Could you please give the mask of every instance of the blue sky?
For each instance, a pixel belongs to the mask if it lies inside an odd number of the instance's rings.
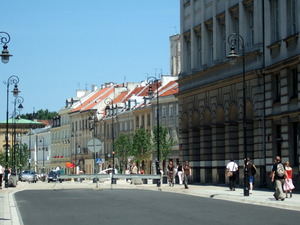
[[[8,49],[13,56],[7,64],[0,63],[0,77],[4,82],[12,75],[16,75],[20,78],[19,85],[20,95],[24,98],[23,109],[21,113],[30,113],[34,110],[45,109],[52,111],[57,111],[64,107],[66,99],[75,96],[76,89],[90,89],[92,84],[100,85],[106,82],[137,82],[145,80],[147,76],[159,76],[159,74],[170,74],[169,64],[169,37],[179,32],[180,28],[179,22],[180,18],[179,0],[46,0],[11,0],[4,3],[1,12],[1,22],[0,31],[4,31],[10,34],[12,40],[8,44]],[[6,85],[1,82],[0,89],[0,121],[5,120],[6,104]],[[10,94],[9,109],[11,115],[13,98]],[[10,91],[14,88],[10,85]]]

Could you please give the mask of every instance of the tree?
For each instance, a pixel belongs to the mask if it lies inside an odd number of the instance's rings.
[[[170,136],[168,129],[165,127],[159,126],[159,129],[156,128],[158,127],[154,127],[153,134],[152,143],[153,141],[153,148],[156,149],[156,156],[157,154],[157,150],[158,130],[159,132],[159,143],[160,155],[159,153],[160,159],[160,168],[161,166],[163,161],[166,160],[171,151],[172,148],[176,143],[172,137],[173,136]]]
[[[133,155],[135,159],[139,166],[140,167],[142,162],[150,158],[152,152],[151,147],[151,134],[148,130],[142,129],[136,129],[134,133],[132,143],[131,155]]]
[[[32,120],[34,119],[47,120],[51,120],[59,114],[56,112],[51,112],[47,109],[45,110],[41,109],[39,110],[35,113],[29,113],[23,114],[19,117],[26,119]]]
[[[127,167],[128,157],[130,156],[130,152],[132,145],[132,136],[128,134],[125,134],[121,133],[119,137],[115,140],[114,147],[115,154],[117,158],[118,158],[120,162],[120,166],[121,170],[125,171]]]
[[[19,171],[23,170],[27,165],[29,152],[28,148],[26,144],[21,144],[16,147],[16,151],[15,156],[16,161],[15,163],[16,169],[19,169]],[[0,154],[0,163],[4,168],[6,164],[6,155],[5,151],[1,153]],[[13,167],[12,163],[13,159],[13,155],[12,153],[13,151],[11,147],[9,150],[8,159],[10,169],[11,168]]]

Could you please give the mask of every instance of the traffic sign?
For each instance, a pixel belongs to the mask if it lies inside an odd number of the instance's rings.
[[[102,158],[96,158],[96,164],[102,164]]]
[[[88,142],[88,145],[87,146],[90,151],[95,152],[99,152],[102,148],[102,143],[99,139],[95,138],[92,139],[91,138]]]

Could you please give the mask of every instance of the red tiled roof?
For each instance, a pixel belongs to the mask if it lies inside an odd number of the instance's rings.
[[[93,107],[101,101],[103,100],[110,95],[113,91],[114,87],[107,87],[99,90],[88,99],[85,101],[79,106],[73,110],[71,111],[73,112],[92,109]]]
[[[177,93],[178,93],[178,82],[176,81],[170,81],[167,85],[163,86],[164,87],[160,90],[159,91],[159,96],[161,97],[166,96],[173,95]]]

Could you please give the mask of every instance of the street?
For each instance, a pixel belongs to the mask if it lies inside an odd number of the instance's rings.
[[[144,225],[157,224],[187,225],[202,224],[216,225],[222,224],[239,225],[268,224],[272,225],[279,224],[298,224],[300,220],[300,212],[245,204],[173,193],[157,191],[119,189],[107,189],[103,190],[91,189],[65,189],[53,190],[26,190],[15,193],[15,197],[24,225],[63,225],[70,224],[74,225],[93,224],[102,224],[109,225],[122,224],[131,225],[140,224]]]

